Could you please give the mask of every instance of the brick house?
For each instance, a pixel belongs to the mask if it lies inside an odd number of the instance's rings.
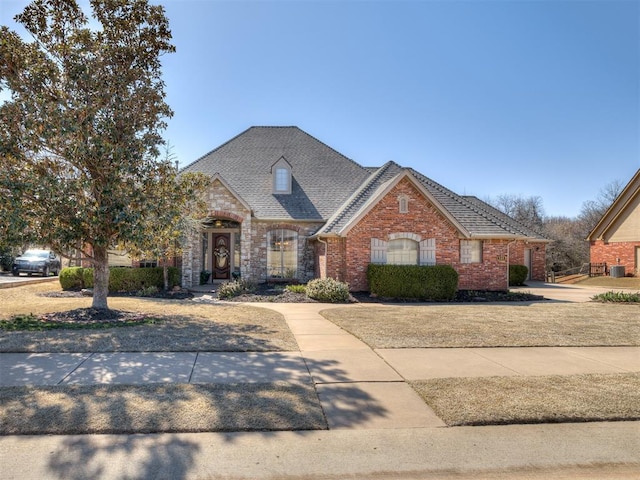
[[[639,169],[587,237],[590,244],[590,263],[607,263],[607,272],[611,266],[618,265],[624,266],[626,275],[640,275],[640,169]]]
[[[192,232],[183,250],[183,287],[198,285],[202,270],[212,273],[209,281],[223,281],[239,276],[256,282],[275,281],[301,281],[329,277],[348,282],[352,291],[367,291],[366,271],[369,263],[411,264],[429,265],[450,264],[459,272],[459,289],[506,290],[508,264],[527,264],[532,279],[544,281],[546,239],[476,198],[458,195],[412,169],[390,162],[378,168],[364,167],[339,153],[297,127],[252,127],[184,168],[183,172],[199,172],[210,175],[213,181],[205,195],[209,213],[198,232]]]

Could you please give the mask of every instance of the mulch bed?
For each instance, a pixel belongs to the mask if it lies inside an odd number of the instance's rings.
[[[302,293],[296,293],[287,291],[279,287],[264,283],[256,285],[253,291],[227,300],[234,302],[262,302],[285,303],[319,303],[315,300],[311,299]],[[477,291],[459,290],[452,302],[473,302],[477,303],[486,302],[514,302],[537,301],[544,300],[543,296],[520,292],[488,291]],[[416,303],[425,301],[410,299],[390,299],[373,296],[368,292],[352,292],[348,303]]]
[[[68,323],[120,323],[125,322],[129,323],[136,322],[142,322],[146,320],[148,315],[138,312],[134,312],[109,309],[87,308],[78,308],[73,310],[43,314],[38,317],[41,321],[47,322]]]
[[[161,290],[152,294],[141,296],[143,298],[149,298],[172,299],[179,300],[190,299],[194,297],[192,293],[185,289],[178,290],[171,290],[167,291]],[[80,291],[62,291],[44,292],[37,294],[40,296],[52,298],[76,298],[88,296],[92,296],[91,290],[84,290]],[[109,293],[109,297],[141,297],[136,292],[119,292],[117,293]]]

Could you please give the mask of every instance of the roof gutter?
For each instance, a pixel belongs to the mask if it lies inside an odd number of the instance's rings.
[[[553,240],[542,238],[518,235],[473,235],[473,234],[468,237],[463,237],[468,239],[489,240],[493,239],[506,240],[516,241],[520,240],[524,241],[544,243],[549,243],[553,242]]]
[[[260,221],[270,222],[289,223],[293,222],[298,223],[320,223],[325,224],[327,220],[323,219],[307,219],[285,218],[278,218],[258,217],[254,217],[255,220]]]

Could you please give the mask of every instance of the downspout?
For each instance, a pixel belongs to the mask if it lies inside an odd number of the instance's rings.
[[[327,274],[327,265],[328,247],[328,243],[320,237],[316,239],[322,244],[325,246],[324,265],[324,270],[326,276]],[[320,275],[321,277],[322,270],[321,268]]]

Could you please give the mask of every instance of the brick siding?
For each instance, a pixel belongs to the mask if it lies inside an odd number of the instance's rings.
[[[451,222],[435,208],[409,180],[403,179],[368,212],[349,232],[345,238],[327,238],[328,252],[323,248],[318,248],[318,263],[326,262],[325,276],[348,282],[352,291],[367,291],[366,271],[371,257],[371,239],[374,238],[386,241],[400,233],[417,241],[435,237],[436,245],[436,263],[452,265],[459,274],[459,288],[478,290],[507,290],[507,267],[506,256],[508,247],[510,264],[524,263],[524,248],[531,249],[532,270],[531,277],[536,280],[544,280],[545,266],[545,243],[527,244],[519,241],[514,243],[507,240],[483,240],[483,263],[469,264],[460,262],[460,235]],[[408,213],[399,213],[399,198],[408,198]],[[322,273],[322,267],[317,269],[317,273]]]
[[[636,266],[635,250],[640,247],[640,242],[615,242],[607,243],[601,240],[590,241],[590,263],[606,263],[608,267],[615,265],[621,265],[625,266],[625,275],[637,275],[638,264]]]

